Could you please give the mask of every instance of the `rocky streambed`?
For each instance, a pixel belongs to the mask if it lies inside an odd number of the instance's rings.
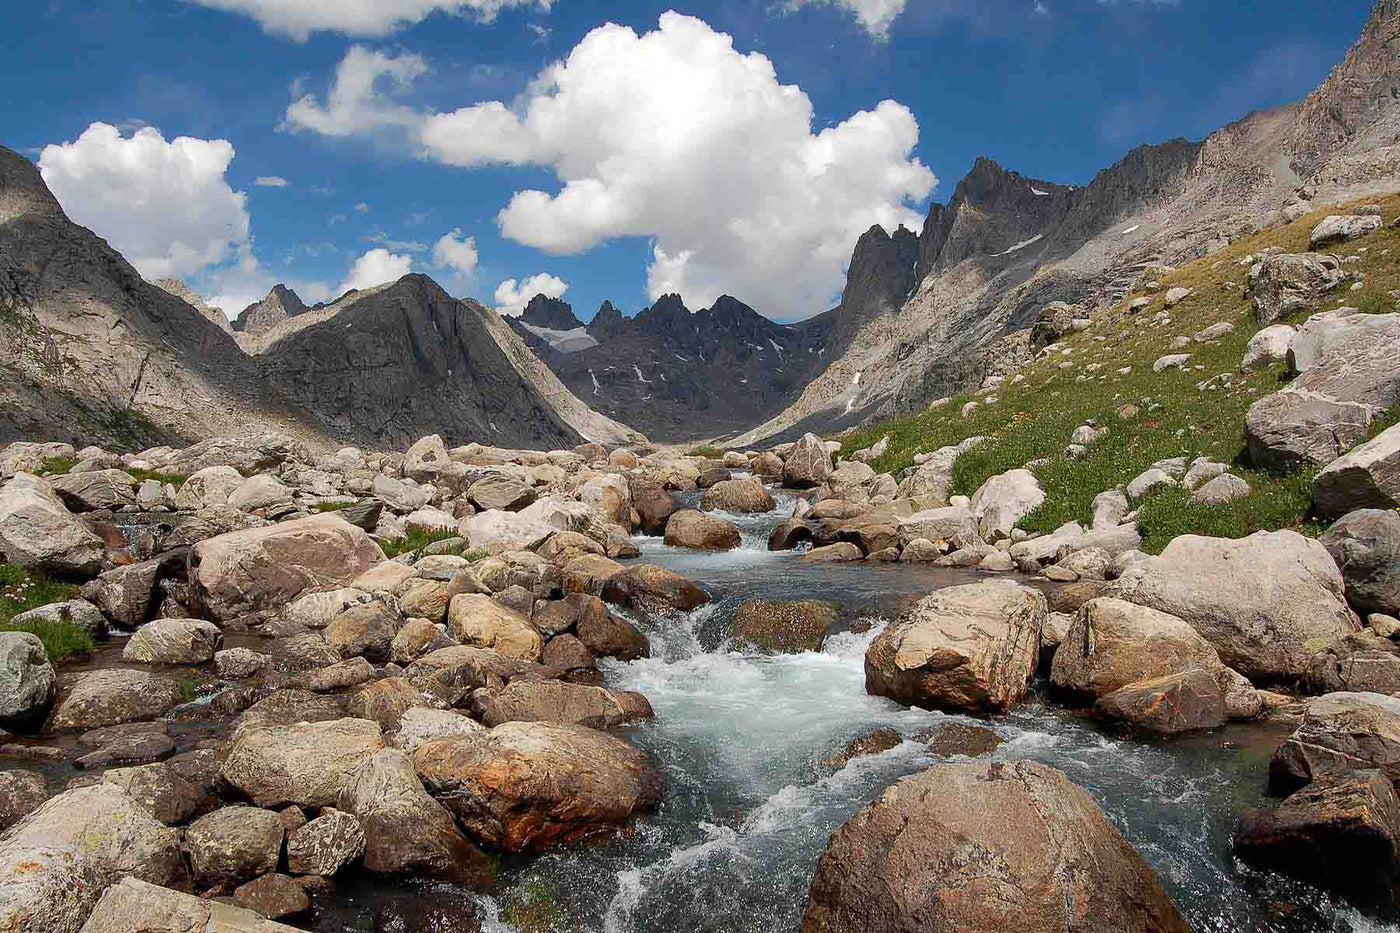
[[[533,531],[518,488],[497,473],[475,480],[463,528],[482,538],[499,529],[536,538],[532,551],[510,550],[477,563],[429,549],[386,562],[357,526],[331,515],[214,534],[186,554],[113,568],[86,590],[108,619],[161,617],[65,666],[47,730],[3,740],[0,855],[38,859],[44,882],[104,894],[85,930],[119,929],[159,903],[204,923],[255,924],[228,901],[315,931],[785,931],[815,928],[808,892],[864,883],[830,841],[842,828],[883,818],[867,806],[928,807],[910,826],[967,823],[967,832],[1031,833],[1039,812],[1087,910],[1142,902],[1168,912],[1143,929],[1312,933],[1391,929],[1320,888],[1239,861],[1232,835],[1252,808],[1275,812],[1270,759],[1298,726],[1303,704],[1270,693],[1277,715],[1225,716],[1220,657],[1178,620],[1105,608],[1089,635],[1103,640],[1096,664],[1054,667],[1057,684],[1156,683],[1128,670],[1154,648],[1201,654],[1204,706],[1192,708],[1191,679],[1139,691],[1150,721],[1154,704],[1215,727],[1155,738],[1115,731],[1049,686],[1048,648],[1026,694],[1014,673],[987,676],[1016,688],[1013,702],[971,693],[968,706],[1008,707],[988,718],[931,711],[870,694],[870,660],[933,594],[1014,599],[1067,609],[1108,586],[1060,546],[1049,569],[1085,568],[1084,580],[987,568],[998,547],[966,544],[982,569],[953,560],[879,559],[878,553],[938,551],[934,543],[872,518],[837,543],[769,550],[854,504],[759,484],[739,472],[722,503],[694,488],[658,498],[643,481],[630,491],[632,525],[655,533]],[[1384,807],[1390,784],[1373,771],[1329,805],[1328,760],[1303,750],[1298,764],[1316,778],[1324,816],[1343,815],[1367,787]],[[604,471],[556,511],[587,531],[595,510],[621,516],[611,495],[630,486]],[[61,897],[13,881],[0,883],[0,909],[27,922],[62,919]],[[82,826],[117,832],[123,846],[63,864]],[[991,812],[918,803],[965,797],[995,784],[998,804]],[[907,518],[919,533],[967,521],[956,506]],[[667,540],[722,535],[724,551],[672,546]],[[1112,647],[1114,626],[1130,623],[1144,640]],[[1321,745],[1369,729],[1364,721],[1322,737]],[[915,858],[900,885],[935,863],[932,855]],[[185,606],[210,614],[220,625],[178,617]],[[997,665],[1035,664],[1014,646]],[[1365,767],[1390,765],[1363,739]],[[1074,635],[1044,619],[1047,644]],[[1008,895],[970,894],[982,912]],[[1002,876],[992,868],[974,872],[979,884]],[[544,465],[536,482],[561,483]],[[515,510],[484,508],[493,495]]]

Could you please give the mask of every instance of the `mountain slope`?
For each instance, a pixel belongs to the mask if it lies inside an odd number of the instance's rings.
[[[553,447],[576,445],[581,439],[615,442],[638,441],[636,432],[598,415],[569,393],[529,351],[499,315],[473,301],[455,300],[427,276],[409,275],[389,285],[350,294],[326,308],[291,318],[263,337],[274,337],[257,351],[257,365],[267,381],[307,407],[338,435],[369,438],[385,445],[403,446],[428,433],[441,433],[452,443],[475,441],[502,446]]]
[[[177,297],[194,307],[200,314],[227,333],[233,333],[233,326],[223,311],[211,306],[182,280],[177,278],[164,278],[151,283]]]
[[[533,347],[572,392],[603,412],[636,427],[655,439],[686,440],[733,433],[782,409],[821,368],[836,318],[830,313],[792,325],[776,324],[733,297],[723,296],[710,308],[691,313],[677,295],[668,295],[630,320],[606,302],[585,333],[599,345],[568,350],[558,341],[548,348]]]
[[[240,352],[232,337],[184,300],[144,280],[114,249],[92,232],[71,222],[42,180],[36,166],[20,154],[0,146],[0,440],[41,437],[135,448],[161,443],[183,443],[256,425],[310,435],[320,434],[303,410],[266,386],[253,363]]]
[[[1400,79],[1400,0],[1379,0],[1358,43],[1322,86],[1300,104],[1256,112],[1196,143],[1180,140],[1137,148],[1081,189],[1026,178],[981,158],[945,205],[933,204],[921,236],[915,289],[896,313],[867,313],[843,324],[855,332],[840,354],[785,412],[735,440],[737,444],[789,437],[803,430],[833,431],[880,417],[916,411],[935,400],[972,387],[1022,362],[1028,351],[1025,331],[1047,303],[1058,300],[1082,304],[1092,313],[1113,305],[1150,265],[1181,264],[1215,252],[1237,238],[1308,211],[1312,205],[1398,188],[1400,104],[1394,93]],[[848,290],[879,264],[858,246],[849,271]]]
[[[234,331],[254,336],[262,334],[288,319],[305,313],[311,309],[303,303],[294,291],[282,284],[276,284],[267,296],[244,309],[233,322],[232,327]]]

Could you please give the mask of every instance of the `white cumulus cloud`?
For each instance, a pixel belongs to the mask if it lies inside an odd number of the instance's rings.
[[[269,187],[284,188],[290,185],[287,179],[279,176],[257,176],[254,181],[254,185],[260,187]]]
[[[504,281],[496,288],[494,298],[497,311],[502,314],[512,316],[520,315],[529,301],[537,295],[542,294],[550,298],[561,298],[569,287],[565,281],[555,276],[542,272],[519,281],[513,278]]]
[[[384,36],[406,26],[419,22],[436,12],[474,17],[478,22],[489,23],[505,8],[532,7],[548,12],[552,0],[187,0],[203,6],[249,16],[258,22],[265,31],[303,42],[314,32],[327,31],[366,37]]]
[[[104,237],[147,279],[190,275],[223,262],[250,247],[250,224],[245,193],[233,191],[224,175],[236,153],[229,141],[179,137],[167,142],[156,127],[142,127],[127,138],[115,126],[95,121],[73,142],[44,146],[39,161],[42,176],[71,219]]]
[[[475,272],[479,258],[475,237],[463,237],[460,228],[455,228],[438,240],[434,246],[432,256],[433,264],[441,268],[448,268],[459,274],[466,276]]]
[[[292,130],[309,130],[326,136],[339,137],[371,133],[388,127],[415,127],[423,120],[422,114],[408,106],[394,101],[394,96],[408,86],[411,81],[427,72],[427,64],[421,56],[414,54],[391,55],[357,45],[351,47],[338,65],[334,81],[323,105],[314,95],[304,95],[291,104],[286,112],[284,126]]]
[[[844,282],[842,268],[860,234],[877,222],[892,231],[900,223],[917,230],[923,219],[918,207],[937,179],[912,153],[918,141],[918,122],[906,107],[890,99],[815,133],[812,102],[798,86],[780,84],[769,58],[736,52],[731,38],[695,18],[666,12],[656,30],[640,35],[625,26],[605,25],[590,32],[566,59],[547,68],[516,103],[488,102],[433,116],[421,125],[420,138],[428,158],[465,167],[496,163],[545,165],[561,181],[558,191],[518,191],[496,218],[505,237],[558,255],[581,252],[617,236],[651,237],[650,297],[678,290],[692,307],[705,306],[727,291],[774,317],[799,317],[825,310]]]
[[[411,272],[411,256],[395,254],[384,248],[376,248],[368,251],[359,257],[352,266],[347,277],[337,291],[341,294],[352,289],[364,289],[396,281]]]
[[[861,26],[874,38],[882,40],[888,38],[890,26],[907,5],[907,0],[785,0],[784,9],[790,12],[795,11],[805,6],[820,5],[836,6],[845,10],[854,16]]]

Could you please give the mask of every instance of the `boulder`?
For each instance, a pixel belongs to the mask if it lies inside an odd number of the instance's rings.
[[[124,877],[182,889],[190,883],[177,832],[162,825],[143,811],[119,788],[109,783],[73,789],[50,799],[0,837],[0,930],[27,933],[32,930],[77,933],[84,923],[103,889]]]
[[[357,818],[365,840],[364,865],[369,871],[381,873],[422,873],[460,883],[480,885],[493,879],[489,861],[458,829],[451,814],[426,792],[409,757],[403,751],[383,749],[368,757],[347,776],[344,789],[334,807]]]
[[[460,594],[453,597],[448,612],[448,629],[457,642],[464,645],[493,649],[508,658],[526,661],[538,661],[542,654],[543,644],[540,634],[524,617],[488,596],[477,594]]]
[[[185,830],[185,847],[189,855],[195,882],[202,889],[213,889],[226,894],[242,883],[277,869],[284,839],[284,828],[278,813],[244,804],[224,807],[199,818]]]
[[[1088,794],[1055,769],[1032,761],[973,762],[939,765],[897,782],[838,829],[818,862],[802,924],[803,933],[903,933],[915,930],[948,930],[963,933],[1070,930],[1080,933],[1187,933],[1189,928],[1151,868],[1121,836]]]
[[[27,473],[16,473],[0,490],[0,552],[8,562],[25,568],[63,575],[89,576],[97,573],[104,548],[103,541],[67,509],[47,481]]]
[[[1223,505],[1247,497],[1252,491],[1250,484],[1241,478],[1229,473],[1222,473],[1204,484],[1193,493],[1192,500],[1197,505]]]
[[[575,634],[595,658],[607,657],[626,662],[649,656],[649,645],[647,637],[629,621],[610,612],[597,616],[589,615],[581,618]]]
[[[609,729],[634,721],[654,718],[652,708],[644,696],[633,692],[614,692],[601,687],[555,681],[521,681],[513,682],[497,692],[478,698],[476,706],[482,723],[491,728],[507,722],[546,722],[583,725],[598,729]]]
[[[899,521],[897,527],[900,542],[904,544],[920,538],[932,541],[957,541],[965,543],[980,541],[978,519],[971,509],[961,504],[947,507],[919,511]]]
[[[160,599],[156,586],[164,579],[182,576],[187,560],[187,550],[180,549],[163,555],[155,559],[119,567],[103,572],[82,587],[83,597],[99,608],[105,616],[117,625],[129,629],[134,629],[146,622],[153,616]]]
[[[1092,530],[1105,530],[1117,528],[1130,509],[1126,494],[1120,489],[1113,489],[1098,494],[1092,502]]]
[[[347,703],[347,710],[351,716],[376,722],[385,734],[398,730],[401,717],[410,709],[427,705],[429,701],[418,688],[401,675],[367,683],[352,694]]]
[[[1314,315],[1299,329],[1290,352],[1290,367],[1300,374],[1283,389],[1252,403],[1246,417],[1246,440],[1251,459],[1257,467],[1273,470],[1295,469],[1306,464],[1327,465],[1366,440],[1378,415],[1400,402],[1400,369],[1394,366],[1395,347],[1400,346],[1400,314],[1370,315],[1337,311]]]
[[[413,763],[428,792],[442,800],[472,837],[508,852],[534,851],[559,843],[587,838],[613,829],[637,814],[655,809],[661,797],[661,776],[650,758],[628,743],[587,727],[539,722],[509,722],[479,734],[430,742],[417,749]]]
[[[338,615],[325,629],[325,637],[328,644],[342,660],[361,656],[371,662],[388,661],[392,641],[398,629],[399,615],[382,602],[375,601],[350,607]]]
[[[1331,519],[1359,509],[1381,509],[1393,511],[1400,507],[1400,424],[1391,427],[1328,464],[1316,477],[1313,484],[1313,508],[1320,516]]]
[[[736,645],[771,653],[819,652],[825,639],[840,621],[840,608],[837,604],[815,600],[779,601],[751,600],[740,605],[735,612],[733,624],[733,638]]]
[[[385,591],[393,588],[389,581],[383,581],[386,585],[381,591],[374,577],[384,575],[381,570],[391,567],[401,568],[411,574],[413,569],[394,562],[385,561],[354,580],[355,586],[306,593],[292,601],[282,610],[281,617],[288,622],[308,629],[319,630],[324,629],[343,612],[351,607],[370,603],[374,598],[371,593]]]
[[[41,729],[58,694],[58,678],[38,637],[26,632],[0,631],[0,728],[21,733],[36,732]]]
[[[1389,776],[1375,770],[1359,770],[1346,774],[1326,777],[1292,795],[1276,808],[1245,810],[1232,837],[1234,854],[1247,863],[1322,886],[1358,906],[1394,911],[1400,883],[1400,804]]]
[[[1314,228],[1309,239],[1311,248],[1316,249],[1357,239],[1379,230],[1383,224],[1383,219],[1378,216],[1332,215],[1327,217]]]
[[[1310,307],[1324,296],[1332,292],[1343,279],[1340,260],[1335,256],[1311,254],[1274,254],[1265,257],[1251,272],[1249,278],[1249,293],[1257,323],[1261,325],[1271,325]]]
[[[803,436],[789,451],[784,462],[783,475],[783,485],[789,488],[806,489],[824,485],[832,470],[831,458],[819,437],[809,433]]]
[[[278,690],[249,707],[234,723],[236,732],[244,727],[274,726],[337,720],[345,717],[345,711],[342,701],[335,697],[321,696],[313,692],[295,688]]]
[[[441,436],[434,434],[419,439],[406,452],[401,469],[403,475],[419,483],[434,484],[455,484],[461,473],[461,467],[452,460]]]
[[[1276,793],[1286,794],[1320,778],[1358,770],[1379,769],[1393,782],[1400,781],[1400,700],[1386,695],[1363,692],[1335,692],[1309,701],[1302,721],[1291,735],[1281,743],[1271,759],[1269,772],[1271,789]]]
[[[402,666],[406,666],[430,651],[456,644],[439,626],[425,619],[419,618],[410,618],[394,636],[390,646],[390,660]]]
[[[1215,728],[1225,724],[1227,718],[1224,696],[1214,673],[1199,668],[1131,683],[1099,698],[1093,707],[1097,718],[1145,732],[1168,735]]]
[[[630,486],[633,506],[640,518],[640,531],[648,535],[661,535],[666,529],[670,518],[683,507],[673,494],[655,480],[645,479],[638,475],[629,474],[627,478]]]
[[[213,792],[212,781],[195,780],[181,759],[186,756],[177,756],[164,762],[136,766],[109,769],[102,774],[102,781],[121,787],[137,806],[165,825],[183,824],[218,805]],[[194,755],[205,754],[197,751]]]
[[[705,491],[700,506],[703,511],[719,510],[735,513],[759,513],[771,511],[776,507],[776,502],[758,478],[750,478],[725,481],[714,485]]]
[[[157,665],[198,665],[211,661],[223,645],[223,634],[217,626],[201,620],[161,619],[146,624],[137,629],[123,649],[122,659],[130,663]]]
[[[80,674],[67,692],[54,715],[52,727],[55,731],[84,731],[100,727],[153,719],[164,714],[183,700],[180,685],[171,678],[139,670],[121,669],[105,669]]]
[[[898,487],[897,494],[899,498],[930,496],[937,501],[946,502],[952,489],[952,472],[955,462],[960,455],[985,441],[984,437],[973,436],[955,445],[944,447],[930,454],[910,472],[905,477]]]
[[[288,870],[294,874],[331,877],[361,858],[366,850],[366,838],[357,818],[351,814],[327,807],[316,818],[288,834],[286,844]]]
[[[1239,370],[1247,373],[1274,365],[1285,364],[1296,332],[1292,326],[1284,324],[1275,324],[1259,330],[1248,343]]]
[[[929,595],[904,614],[872,643],[865,656],[866,692],[924,708],[984,714],[1004,711],[1025,695],[1038,660],[1041,628],[1048,612],[1045,598],[1038,591],[1007,581],[995,580],[944,588]]]
[[[239,886],[233,893],[233,901],[237,907],[272,920],[304,913],[310,909],[310,898],[308,894],[308,886],[283,874],[270,873]]]
[[[592,478],[585,482],[579,490],[579,501],[592,508],[604,521],[620,525],[630,529],[632,508],[631,489],[626,477],[616,474],[604,474]]]
[[[1184,535],[1173,539],[1159,557],[1131,565],[1112,585],[1106,594],[1180,618],[1214,647],[1223,663],[1253,680],[1280,681],[1295,679],[1307,670],[1308,658],[1317,647],[1356,630],[1359,625],[1345,604],[1342,576],[1321,543],[1291,531],[1259,532],[1240,540]]]
[[[848,542],[841,542],[811,549],[801,556],[801,560],[805,562],[824,562],[831,563],[856,562],[864,560],[865,554],[858,545]]]
[[[259,474],[244,480],[228,495],[227,506],[246,512],[261,510],[270,513],[291,511],[293,494],[279,479],[269,474]]]
[[[972,498],[970,508],[978,517],[979,534],[984,540],[995,541],[1010,537],[1017,524],[1029,515],[1045,501],[1045,493],[1035,475],[1028,470],[1016,469],[990,478],[979,487]]]
[[[1084,604],[1078,611],[1054,658],[1050,679],[1058,688],[1081,697],[1096,699],[1135,682],[1195,670],[1205,670],[1213,675],[1223,667],[1216,652],[1190,625],[1173,615],[1113,598],[1096,598]]]
[[[116,510],[136,504],[136,479],[118,468],[82,472],[74,472],[54,477],[50,482],[53,489],[68,507],[79,512],[85,512],[105,509]]]
[[[709,602],[709,596],[697,585],[675,573],[651,564],[631,565],[610,576],[602,586],[601,597],[605,602],[647,612],[690,611]]]
[[[738,528],[732,522],[695,510],[688,510],[673,513],[665,525],[665,541],[666,545],[699,550],[726,551],[739,546],[741,538]]]
[[[105,890],[82,929],[84,933],[191,933],[198,930],[213,933],[298,933],[298,929],[269,919],[246,907],[208,900],[127,877]]]
[[[34,771],[0,771],[0,834],[2,834],[49,799],[48,784],[44,777]]]
[[[286,604],[307,590],[346,584],[385,558],[380,548],[363,530],[344,521],[332,512],[282,523],[235,532],[197,543],[189,553],[189,573],[192,601],[217,621]]]
[[[1393,510],[1362,509],[1344,516],[1328,528],[1318,539],[1338,566],[1344,580],[1346,597],[1357,612],[1363,615],[1378,613],[1394,616],[1400,615],[1400,514]]]
[[[279,726],[245,726],[236,731],[220,773],[225,782],[262,807],[276,807],[291,804],[312,808],[335,806],[350,773],[383,747],[380,727],[375,723],[357,718]]]
[[[109,634],[108,624],[101,611],[96,606],[84,599],[73,599],[36,608],[15,616],[11,621],[15,628],[20,629],[28,625],[41,623],[52,624],[65,623],[75,625],[95,640],[102,640],[107,638]]]
[[[411,755],[421,744],[438,739],[472,734],[483,731],[485,727],[461,712],[423,707],[416,707],[405,712],[400,719],[398,730],[388,737],[389,745]]]
[[[480,510],[497,510],[516,513],[534,503],[536,496],[533,488],[529,484],[505,474],[491,474],[473,483],[468,493],[471,502]]]

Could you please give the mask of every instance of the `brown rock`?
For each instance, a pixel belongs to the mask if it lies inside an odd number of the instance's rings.
[[[736,611],[733,624],[733,638],[737,645],[754,647],[769,653],[798,653],[806,651],[820,651],[825,638],[840,620],[840,607],[833,603],[811,600],[780,602],[760,600],[752,600],[740,605]]]
[[[1173,734],[1219,727],[1226,722],[1225,703],[1216,676],[1208,671],[1197,669],[1129,684],[1100,698],[1094,706],[1095,715],[1108,721],[1123,724],[1135,729],[1160,734]]]
[[[665,544],[672,546],[700,550],[727,551],[739,546],[741,537],[738,528],[732,523],[696,510],[688,509],[672,513],[665,527]]]
[[[310,901],[304,888],[290,877],[276,873],[265,875],[238,887],[233,894],[234,905],[272,920],[303,913],[310,909]]]
[[[670,610],[689,611],[709,602],[709,596],[695,584],[677,574],[654,565],[642,564],[630,566],[610,577],[603,586],[601,597],[606,602],[644,611],[663,613]]]

